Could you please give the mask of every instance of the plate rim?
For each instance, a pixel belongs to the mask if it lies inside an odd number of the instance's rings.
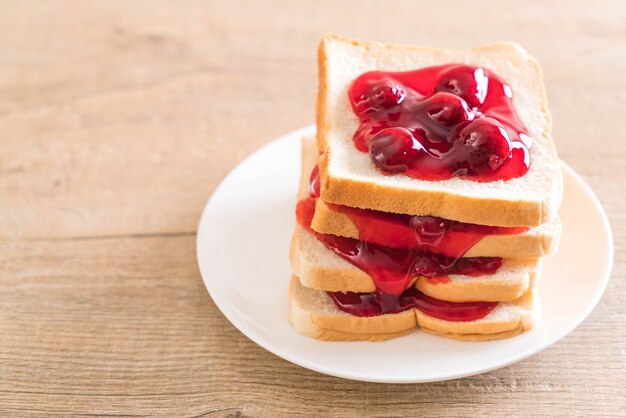
[[[243,165],[256,154],[289,138],[315,133],[315,125],[311,124],[286,133],[256,149],[239,162],[220,182],[210,195],[204,207],[198,224],[196,238],[196,260],[202,281],[209,295],[224,317],[240,332],[256,344],[267,351],[283,359],[299,366],[319,373],[350,380],[369,382],[400,384],[437,382],[467,377],[489,372],[524,360],[546,349],[566,337],[584,321],[596,307],[608,286],[614,263],[614,245],[613,236],[608,217],[599,199],[581,175],[565,162],[560,160],[563,169],[577,181],[582,187],[591,200],[600,217],[607,241],[608,247],[607,267],[602,278],[601,286],[596,288],[586,309],[579,314],[579,319],[558,333],[527,349],[515,355],[510,356],[486,367],[482,366],[476,366],[460,373],[448,373],[436,378],[404,378],[396,379],[384,377],[376,378],[356,372],[342,372],[311,362],[303,361],[301,357],[291,354],[289,350],[266,341],[247,329],[231,311],[224,300],[215,297],[205,277],[201,261],[201,238],[207,222],[209,208],[212,202],[230,178],[234,176]]]

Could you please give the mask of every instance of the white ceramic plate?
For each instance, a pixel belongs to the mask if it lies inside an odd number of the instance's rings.
[[[215,303],[232,324],[257,344],[278,356],[296,364],[322,373],[355,380],[396,383],[427,382],[463,377],[496,369],[524,359],[544,349],[567,335],[587,317],[599,300],[608,282],[613,260],[613,244],[609,224],[600,203],[585,182],[568,166],[564,165],[565,181],[564,200],[560,213],[563,225],[561,245],[557,253],[546,258],[544,272],[539,287],[542,305],[542,317],[534,330],[510,339],[486,342],[459,342],[417,331],[409,335],[380,343],[360,342],[322,342],[297,334],[287,321],[289,269],[288,251],[291,234],[295,224],[294,212],[300,167],[300,137],[314,133],[314,127],[310,126],[287,134],[252,154],[230,173],[215,191],[206,206],[200,222],[197,238],[197,256],[203,281]]]

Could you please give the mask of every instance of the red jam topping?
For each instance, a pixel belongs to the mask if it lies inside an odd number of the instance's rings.
[[[348,207],[339,205],[329,205],[334,210],[346,215],[359,231],[359,238],[364,241],[394,248],[417,248],[431,252],[456,257],[462,256],[473,246],[487,235],[514,235],[527,231],[528,227],[502,227],[471,224],[430,216],[415,216]]]
[[[361,123],[353,138],[358,150],[369,153],[374,164],[385,173],[403,173],[411,177],[427,180],[441,180],[458,177],[484,182],[509,179],[522,176],[528,171],[530,164],[530,149],[532,140],[512,105],[512,89],[493,72],[483,68],[460,64],[451,64],[404,72],[368,72],[356,78],[349,91],[350,104]]]
[[[449,280],[448,274],[459,274],[472,276],[494,274],[502,263],[502,259],[497,257],[448,257],[444,255],[427,252],[417,248],[391,248],[355,239],[326,234],[321,234],[311,230],[310,225],[315,209],[315,199],[309,198],[299,201],[296,210],[296,215],[299,223],[313,233],[328,248],[372,277],[378,292],[396,295],[402,294],[416,276],[424,276],[436,282],[444,282]]]
[[[396,313],[415,308],[430,316],[444,320],[453,321],[472,321],[485,317],[499,304],[495,302],[462,302],[464,303],[442,301],[425,295],[414,288],[409,288],[400,296],[377,293],[333,292],[327,292],[339,309],[350,314],[361,317],[365,317],[391,313]]]
[[[320,185],[319,168],[316,164],[310,175],[308,186],[308,193],[310,197],[315,198],[320,197]]]

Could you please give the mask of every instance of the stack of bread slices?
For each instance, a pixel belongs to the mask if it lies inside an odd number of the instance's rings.
[[[291,246],[290,320],[299,333],[325,340],[382,340],[408,333],[419,327],[426,331],[462,340],[485,340],[509,337],[531,329],[536,321],[539,307],[535,287],[541,274],[541,257],[556,250],[561,228],[557,213],[562,195],[561,167],[550,135],[551,123],[539,66],[521,47],[506,42],[464,51],[447,50],[356,41],[330,35],[323,38],[319,51],[320,82],[317,109],[317,138],[302,138],[302,168],[295,229]],[[348,91],[356,78],[369,71],[399,72],[452,63],[460,63],[489,69],[507,82],[513,92],[513,106],[532,138],[531,163],[526,174],[511,179],[483,182],[458,177],[442,180],[424,180],[394,173],[385,173],[373,164],[369,154],[356,149],[353,139],[360,122],[349,101]],[[447,246],[423,245],[428,239],[441,240],[450,239]],[[453,247],[462,249],[447,254],[444,249]],[[480,270],[459,268],[480,265]],[[438,261],[437,267],[429,267],[433,260]]]

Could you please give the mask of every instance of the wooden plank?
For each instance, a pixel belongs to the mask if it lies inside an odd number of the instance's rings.
[[[216,410],[221,414],[239,411],[246,416],[277,415],[298,411],[313,415],[344,414],[350,416],[367,413],[380,416],[418,414],[449,416],[484,413],[490,409],[501,415],[522,415],[530,410],[541,415],[618,415],[623,404],[624,365],[619,359],[624,346],[619,338],[624,325],[624,317],[616,314],[626,301],[617,290],[617,279],[591,318],[563,342],[530,359],[508,368],[467,379],[424,385],[391,385],[360,383],[329,377],[289,364],[258,347],[233,328],[212,303],[199,278],[195,262],[194,236],[22,241],[1,244],[0,249],[6,259],[1,268],[0,320],[0,414],[23,413],[37,415],[39,411],[55,412],[61,415],[83,412],[117,415],[196,415]]]
[[[382,11],[407,32],[381,32],[358,21],[344,28],[332,19],[326,23],[320,10],[302,11],[299,6],[283,4],[268,8],[280,11],[272,30],[263,30],[268,23],[255,19],[227,19],[242,7],[233,2],[194,4],[185,9],[163,1],[159,6],[116,7],[107,2],[95,2],[89,7],[73,7],[73,13],[61,13],[62,7],[44,3],[29,7],[27,2],[8,2],[0,21],[2,54],[0,58],[0,148],[0,191],[0,230],[3,236],[27,237],[108,235],[113,234],[194,231],[204,201],[223,176],[247,154],[278,135],[312,121],[316,78],[315,49],[320,33],[333,30],[352,35],[395,41],[416,41],[444,46],[464,47],[494,40],[488,31],[470,25],[470,37],[442,30],[437,7],[420,5],[416,24],[411,2],[401,2]],[[557,3],[544,10],[529,3],[486,22],[502,39],[517,39],[542,61],[555,120],[554,135],[562,155],[568,160],[592,152],[611,153],[614,162],[626,157],[626,143],[612,139],[621,114],[622,90],[615,88],[626,68],[622,38],[623,7],[616,2],[605,7],[565,7],[566,3]],[[473,7],[445,17],[452,24],[485,18],[481,8]],[[248,16],[257,16],[266,7],[265,3],[246,5]],[[590,150],[586,139],[592,135],[597,146]],[[351,8],[345,5],[336,11],[349,15]],[[577,167],[584,173],[597,164]],[[45,213],[47,222],[35,222]]]

